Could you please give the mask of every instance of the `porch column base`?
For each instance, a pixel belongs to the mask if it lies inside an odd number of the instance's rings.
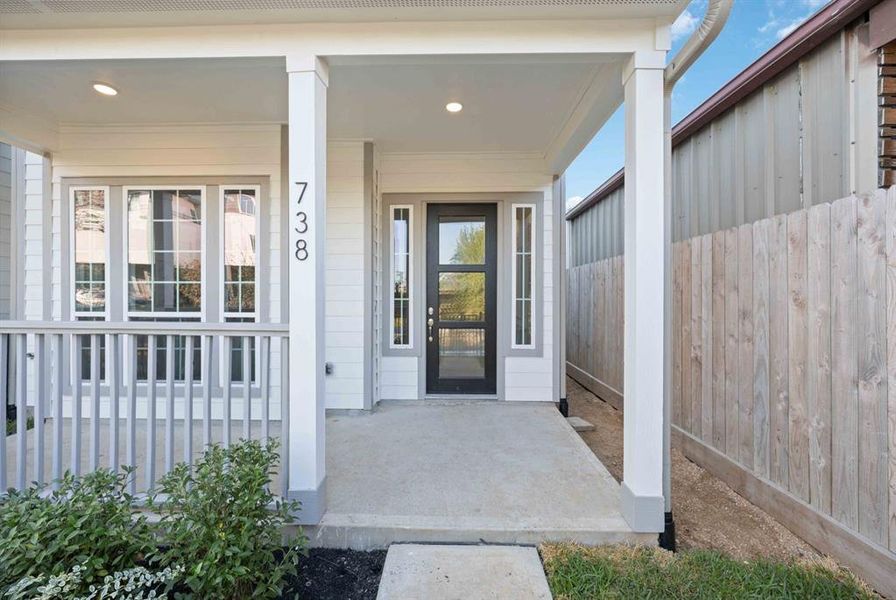
[[[295,523],[303,525],[315,525],[319,524],[326,510],[326,476],[316,489],[304,490],[288,490],[286,497],[291,501],[298,501],[302,504],[300,510],[296,515]]]
[[[634,532],[645,533],[659,533],[664,531],[664,498],[660,496],[649,496],[637,495],[631,491],[627,484],[623,481],[620,492],[620,509],[623,517]]]

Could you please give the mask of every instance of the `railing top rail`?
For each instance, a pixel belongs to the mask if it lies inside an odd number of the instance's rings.
[[[225,322],[221,323],[179,322],[139,321],[116,322],[108,321],[16,321],[0,320],[0,334],[17,333],[68,334],[126,334],[143,335],[162,334],[185,335],[219,335],[236,336],[240,335],[259,336],[284,337],[288,335],[289,325],[284,323]]]

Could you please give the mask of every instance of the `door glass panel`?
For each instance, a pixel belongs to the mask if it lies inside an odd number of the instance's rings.
[[[485,273],[479,272],[447,272],[439,274],[439,321],[483,321],[485,317]]]
[[[444,265],[453,264],[480,265],[485,263],[485,217],[472,217],[440,216],[439,221],[439,262]]]
[[[483,378],[485,374],[485,329],[439,329],[439,377],[446,379],[470,379]]]

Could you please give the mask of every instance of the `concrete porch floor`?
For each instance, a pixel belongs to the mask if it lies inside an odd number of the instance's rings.
[[[373,413],[329,416],[327,422],[327,510],[320,525],[305,530],[314,546],[362,549],[385,547],[394,542],[490,543],[521,544],[570,540],[589,545],[623,542],[655,545],[656,534],[634,534],[623,520],[618,507],[619,485],[552,404],[430,401],[411,403],[382,403]]]

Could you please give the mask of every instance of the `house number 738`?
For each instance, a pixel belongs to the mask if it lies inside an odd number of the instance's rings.
[[[297,220],[295,231],[299,236],[295,243],[295,256],[298,261],[306,261],[309,255],[307,247],[307,240],[300,236],[306,234],[309,230],[309,226],[307,220],[307,215],[304,211],[298,210],[295,215]],[[299,187],[299,192],[296,204],[300,207],[307,188],[308,182],[297,181],[296,183]]]

